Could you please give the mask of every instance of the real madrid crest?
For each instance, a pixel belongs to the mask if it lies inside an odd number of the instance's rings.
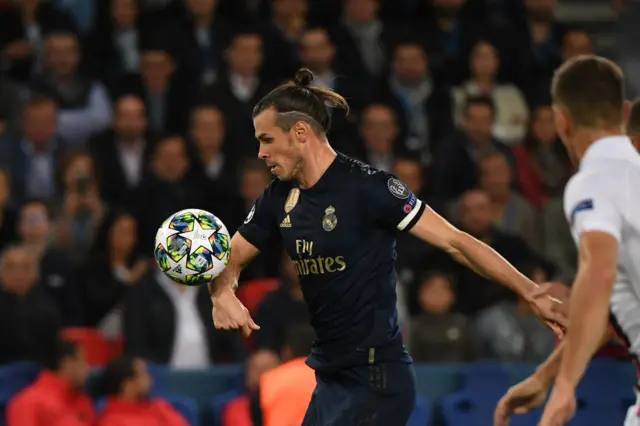
[[[299,199],[300,193],[300,189],[298,188],[294,188],[290,190],[290,191],[285,203],[284,209],[287,214],[291,212],[295,207],[296,206]]]
[[[333,206],[329,206],[325,211],[325,215],[322,221],[323,228],[326,232],[330,232],[336,227],[338,219],[335,213],[335,209]]]

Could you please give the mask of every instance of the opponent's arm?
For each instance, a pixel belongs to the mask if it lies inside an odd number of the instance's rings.
[[[453,226],[430,208],[426,207],[420,218],[411,229],[410,233],[418,238],[447,252],[456,260],[483,276],[507,287],[529,300],[529,295],[537,286],[533,281],[526,277],[490,247],[477,239]]]
[[[581,378],[593,354],[599,349],[601,337],[607,332],[610,297],[617,273],[618,251],[617,239],[609,233],[600,231],[583,232],[580,241],[580,251],[578,273],[571,293],[568,330],[565,337],[562,361],[556,381],[556,386],[563,386],[569,389],[575,389]]]
[[[258,255],[260,251],[250,243],[237,231],[231,239],[231,251],[228,265],[221,274],[209,283],[209,291],[212,298],[217,297],[222,293],[229,290],[235,292],[238,287],[238,280],[243,269],[247,265]]]

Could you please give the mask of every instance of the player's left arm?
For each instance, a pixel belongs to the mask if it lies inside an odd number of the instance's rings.
[[[458,229],[443,218],[429,207],[426,207],[410,231],[411,234],[420,239],[443,250],[449,254],[456,260],[483,276],[509,288],[528,300],[531,293],[537,286],[534,282],[521,273],[493,249],[481,241]]]
[[[368,195],[374,203],[375,214],[384,222],[402,231],[409,232],[416,237],[447,252],[456,260],[472,269],[479,274],[510,288],[530,301],[532,291],[538,287],[535,283],[522,274],[491,248],[485,244],[453,226],[420,200],[409,189],[406,185],[391,175],[381,173],[375,177],[375,186]]]

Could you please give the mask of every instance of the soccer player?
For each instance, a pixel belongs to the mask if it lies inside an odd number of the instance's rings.
[[[254,107],[253,116],[256,137],[259,142],[259,154],[275,177],[253,208],[232,240],[230,261],[224,272],[210,284],[215,327],[223,329],[242,329],[246,335],[259,328],[234,293],[241,269],[262,250],[269,250],[274,239],[282,241],[296,268],[317,338],[307,364],[316,371],[317,385],[303,425],[361,425],[405,426],[414,406],[415,386],[411,359],[403,345],[397,319],[395,283],[395,231],[404,231],[446,251],[461,262],[532,301],[529,295],[537,286],[486,245],[451,226],[422,202],[399,179],[334,151],[327,140],[331,107],[349,109],[345,99],[332,91],[310,85],[314,76],[305,68],[297,72],[294,81],[275,88]],[[553,299],[537,299],[531,305],[544,320],[562,323]]]
[[[579,170],[567,184],[564,199],[565,212],[579,251],[579,267],[570,298],[569,325],[564,339],[547,361],[529,378],[509,390],[499,403],[495,413],[495,425],[506,425],[510,413],[523,413],[543,403],[548,389],[555,378],[555,385],[540,422],[540,426],[562,426],[573,417],[576,407],[575,390],[591,358],[603,343],[609,340],[609,322],[617,335],[627,344],[629,352],[636,357],[640,354],[640,266],[637,261],[640,254],[640,203],[634,189],[640,178],[640,158],[630,138],[624,134],[625,109],[624,78],[619,67],[610,61],[596,56],[582,56],[568,61],[555,74],[552,87],[555,117],[559,134],[574,161],[579,164]],[[638,414],[640,400],[628,412],[625,426],[640,425]]]

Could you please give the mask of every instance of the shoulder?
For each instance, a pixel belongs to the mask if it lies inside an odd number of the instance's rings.
[[[7,409],[10,411],[14,410],[31,409],[35,406],[40,405],[43,400],[42,394],[33,383],[32,385],[27,387],[22,390],[14,397],[10,401],[7,406]]]
[[[275,198],[286,197],[290,191],[294,186],[293,181],[283,181],[277,178],[274,178],[267,187],[264,192],[265,196],[271,198]]]
[[[341,167],[346,178],[366,187],[380,187],[380,185],[387,184],[396,181],[400,184],[403,184],[393,174],[377,169],[359,160],[340,154],[337,160],[341,162]]]

